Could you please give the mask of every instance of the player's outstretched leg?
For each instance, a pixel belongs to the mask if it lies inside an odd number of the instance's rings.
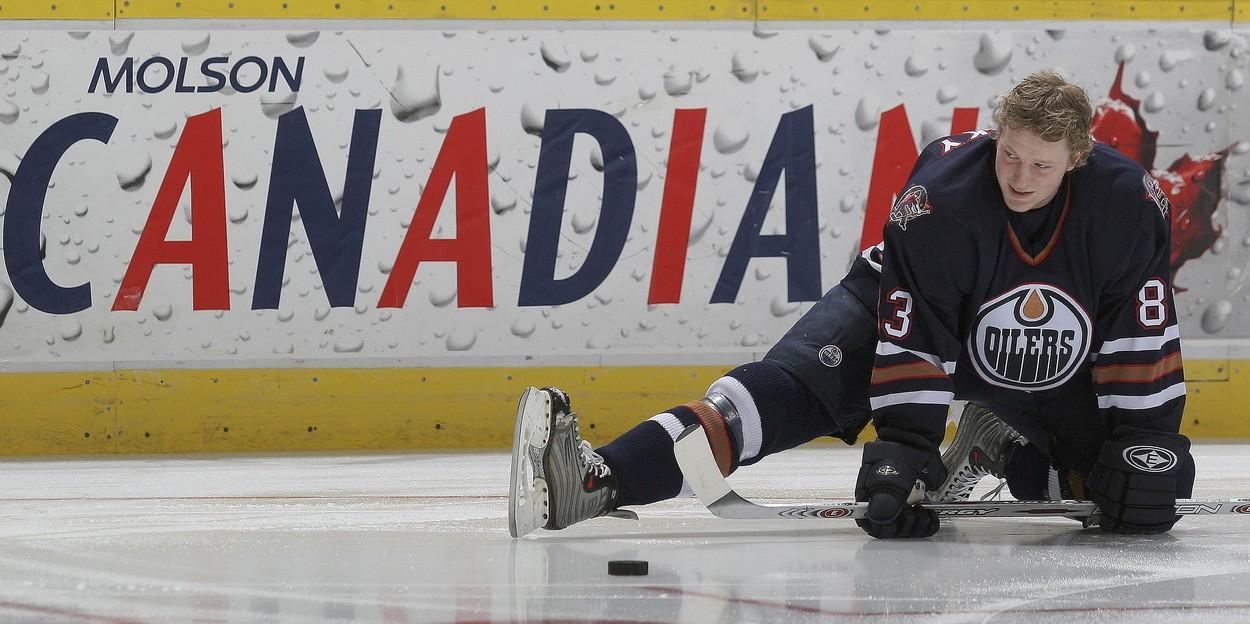
[[[929,499],[935,501],[958,501],[967,500],[980,480],[986,476],[1005,479],[1008,460],[1017,447],[1027,444],[1027,440],[1014,429],[1002,421],[988,409],[969,402],[963,410],[953,442],[942,454],[941,458],[948,471],[948,478],[938,489],[928,493]]]
[[[610,513],[615,510],[618,490],[615,477],[600,455],[579,434],[576,414],[572,412],[568,395],[556,388],[537,389],[530,387],[523,392],[519,403],[513,442],[509,500],[509,526],[512,537],[520,537],[538,528],[561,529],[580,521]]]

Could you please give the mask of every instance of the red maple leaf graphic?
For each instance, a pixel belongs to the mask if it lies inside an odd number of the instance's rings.
[[[1212,220],[1218,205],[1224,161],[1230,148],[1196,158],[1185,154],[1164,170],[1153,169],[1159,132],[1149,130],[1140,112],[1141,101],[1126,94],[1122,87],[1124,65],[1122,61],[1107,99],[1099,103],[1095,110],[1091,133],[1097,140],[1117,149],[1143,166],[1157,179],[1172,208],[1171,221],[1172,236],[1171,267],[1174,276],[1185,262],[1199,257],[1211,249],[1222,231]]]

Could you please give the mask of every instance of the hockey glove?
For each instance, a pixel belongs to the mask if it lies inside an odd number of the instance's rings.
[[[920,436],[886,429],[879,432],[879,440],[865,444],[862,464],[855,489],[856,500],[868,502],[868,517],[855,522],[872,537],[880,539],[929,537],[939,529],[939,519],[935,512],[912,504],[911,496],[918,480],[922,481],[927,488],[934,489],[943,483],[947,472],[935,448]]]
[[[1097,504],[1102,514],[1100,525],[1104,531],[1119,533],[1161,533],[1170,530],[1179,517],[1175,515],[1179,469],[1189,456],[1189,440],[1182,434],[1139,430],[1117,427],[1109,440],[1103,443],[1099,456],[1086,481],[1086,488],[1091,500]]]

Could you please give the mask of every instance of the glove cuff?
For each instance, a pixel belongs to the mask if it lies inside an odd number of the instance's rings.
[[[1164,432],[1149,432],[1138,430],[1124,432],[1118,427],[1112,438],[1104,442],[1096,464],[1132,473],[1167,475],[1175,474],[1188,455],[1189,441],[1184,435]]]

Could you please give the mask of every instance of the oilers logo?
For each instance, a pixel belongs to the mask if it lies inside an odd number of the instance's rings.
[[[983,304],[978,313],[968,345],[974,367],[979,376],[987,382],[996,386],[1029,391],[1045,390],[1059,386],[1068,380],[1087,358],[1091,337],[1091,325],[1088,316],[1072,297],[1056,287],[1046,284],[1032,283],[1022,285]]]

